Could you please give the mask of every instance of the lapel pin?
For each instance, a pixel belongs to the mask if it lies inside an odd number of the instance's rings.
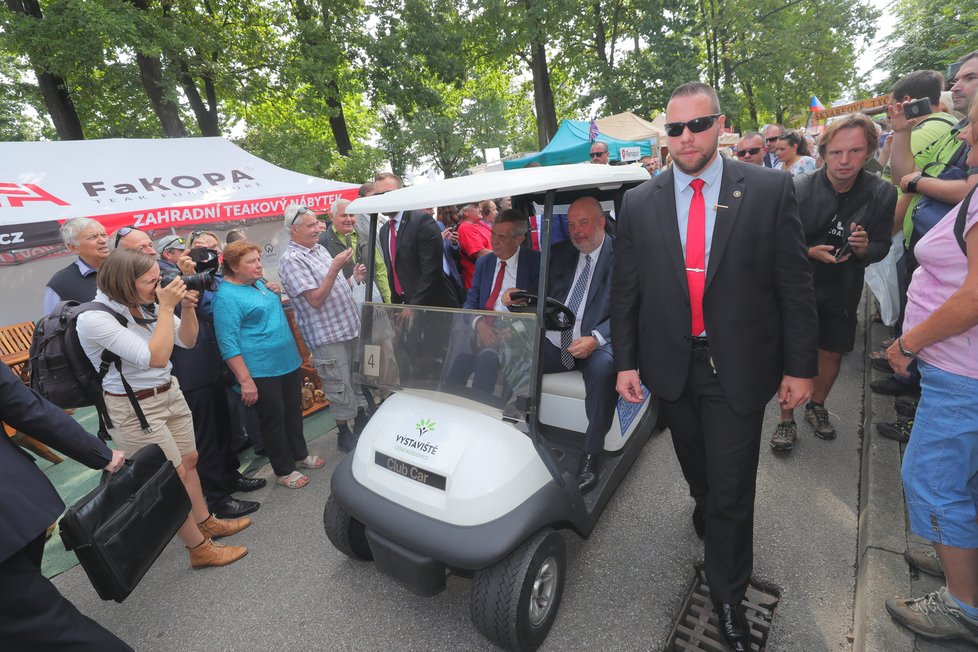
[[[736,198],[738,198],[742,196],[742,192],[739,190],[735,190],[733,193],[733,197]]]

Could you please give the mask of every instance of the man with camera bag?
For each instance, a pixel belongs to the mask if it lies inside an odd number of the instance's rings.
[[[890,231],[896,204],[896,192],[892,185],[864,170],[863,165],[876,153],[878,136],[875,124],[865,114],[849,114],[829,124],[821,135],[819,149],[824,166],[816,171],[794,177],[795,191],[813,272],[818,324],[819,365],[811,398],[805,408],[805,420],[812,426],[817,437],[827,440],[835,439],[836,433],[824,404],[840,370],[842,355],[853,350],[857,320],[857,308],[862,292],[865,266],[884,259],[891,245]],[[772,449],[790,451],[798,434],[792,409],[782,407],[780,420],[770,442]]]
[[[46,529],[61,515],[64,504],[53,486],[25,452],[3,435],[0,442],[0,524],[0,582],[0,647],[13,650],[32,650],[95,649],[103,651],[132,651],[129,646],[94,621],[80,613],[41,573]],[[125,457],[121,451],[113,451],[61,410],[29,389],[4,365],[0,365],[0,420],[53,447],[90,468],[116,472],[122,465]]]

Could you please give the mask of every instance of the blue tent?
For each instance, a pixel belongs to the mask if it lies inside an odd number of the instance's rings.
[[[504,161],[504,169],[521,168],[534,161],[544,166],[586,162],[589,160],[590,143],[589,136],[589,121],[563,120],[557,132],[551,141],[543,150],[525,158]],[[642,156],[653,154],[649,140],[635,141],[618,140],[600,132],[596,140],[608,144],[611,161],[620,161],[619,148],[624,147],[640,147]]]

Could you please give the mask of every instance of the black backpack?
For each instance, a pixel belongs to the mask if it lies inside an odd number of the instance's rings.
[[[976,184],[970,191],[961,204],[955,222],[953,231],[957,241],[963,253],[967,256],[967,249],[964,234],[967,216],[972,198],[978,188]]]
[[[77,318],[81,313],[92,310],[107,312],[117,319],[122,326],[127,327],[127,319],[102,303],[96,302],[79,303],[75,301],[62,301],[46,316],[37,322],[29,351],[28,369],[31,388],[59,407],[66,409],[95,406],[99,419],[99,439],[108,440],[108,430],[113,427],[105,406],[102,383],[110,365],[114,364],[121,374],[121,358],[107,350],[103,351],[100,367],[96,370],[82,348],[77,331]],[[123,385],[143,429],[148,432],[149,426],[128,382],[122,377]]]

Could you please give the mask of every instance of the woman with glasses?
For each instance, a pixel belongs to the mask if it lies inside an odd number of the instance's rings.
[[[811,156],[807,140],[803,135],[795,131],[788,131],[779,137],[776,146],[776,152],[780,163],[775,167],[790,173],[793,176],[815,171],[817,166],[815,159]]]
[[[203,495],[196,466],[198,460],[192,416],[177,379],[171,375],[171,356],[175,345],[186,349],[194,346],[199,331],[196,313],[197,293],[189,291],[179,277],[163,287],[159,285],[160,267],[152,255],[121,247],[110,254],[99,270],[95,301],[105,306],[105,310],[89,310],[78,316],[77,329],[80,342],[89,360],[98,368],[106,351],[120,358],[119,366],[111,365],[102,380],[106,408],[113,425],[109,432],[116,446],[129,457],[149,444],[158,444],[176,469],[191,499],[191,512],[177,534],[189,551],[192,567],[223,566],[238,560],[249,551],[243,546],[221,546],[211,540],[237,533],[252,524],[248,518],[225,520],[211,515]],[[182,305],[182,318],[175,316],[176,305]]]
[[[310,480],[296,468],[315,469],[325,465],[323,458],[309,454],[303,434],[301,399],[302,384],[301,359],[278,294],[268,287],[264,280],[259,247],[240,240],[225,247],[223,265],[224,279],[214,301],[214,318],[217,338],[223,359],[232,371],[240,387],[241,401],[245,406],[255,406],[258,413],[263,444],[279,484],[291,489],[303,488]]]

